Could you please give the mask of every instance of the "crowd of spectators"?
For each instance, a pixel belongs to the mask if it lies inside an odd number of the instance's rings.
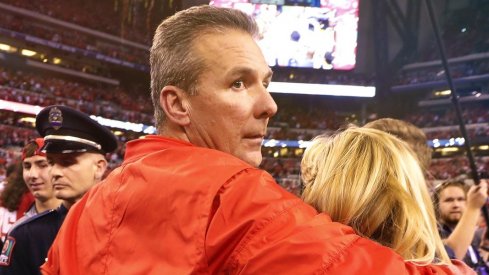
[[[7,4],[38,12],[49,16],[90,28],[119,36],[148,45],[151,43],[150,35],[154,26],[148,26],[148,6],[141,2],[132,1],[129,5],[123,1],[109,1],[77,0],[69,2],[58,0],[44,2],[21,0],[1,0]],[[489,9],[489,4],[474,6],[469,6],[463,9],[448,10],[445,16],[451,20],[444,20],[443,37],[449,57],[454,57],[489,51],[489,43],[486,38],[484,26],[489,24],[486,14]],[[76,32],[65,32],[59,33],[44,29],[36,24],[32,24],[28,21],[17,18],[13,20],[7,19],[11,28],[28,32],[52,40],[85,49],[96,50],[114,57],[134,62],[148,60],[146,52],[136,49],[127,50],[112,48],[107,48],[102,45],[93,45],[93,40]],[[374,85],[374,77],[349,73],[325,73],[320,70],[312,70],[308,71],[291,69],[282,73],[277,73],[274,80],[296,82],[337,84]],[[444,76],[440,67],[403,72],[398,76],[398,85],[419,83],[428,81],[441,80]],[[489,72],[489,60],[479,60],[458,64],[451,66],[454,78],[481,74]],[[434,41],[420,56],[419,61],[436,60],[438,55]],[[0,20],[0,26],[4,20]]]
[[[144,3],[131,3],[131,11],[124,11],[123,1],[111,1],[75,0],[68,3],[60,0],[49,1],[45,3],[35,2],[24,0],[1,0],[1,2],[37,12],[93,29],[123,37],[149,46],[151,42],[151,35],[155,26],[147,26],[147,21],[142,19],[147,18],[147,7],[144,7]],[[123,48],[108,47],[104,44],[94,44],[94,39],[79,32],[55,30],[43,27],[19,16],[8,16],[13,18],[0,19],[0,26],[5,26],[10,29],[35,35],[39,37],[83,49],[94,50],[115,58],[121,58],[128,61],[139,63],[149,61],[148,52],[133,48],[129,51]],[[274,75],[274,81],[288,81],[292,82],[375,86],[375,78],[371,75],[355,74],[351,72],[326,72],[322,70],[298,70],[293,68],[283,69]],[[129,26],[125,24],[128,14],[132,14]],[[123,26],[129,27],[125,31]],[[84,10],[88,12],[79,12]]]
[[[0,28],[2,28],[33,36],[57,43],[74,47],[80,49],[86,50],[103,54],[109,57],[120,59],[134,63],[147,65],[149,58],[149,52],[138,48],[125,46],[121,44],[114,44],[114,42],[105,41],[102,43],[97,43],[100,39],[81,32],[59,27],[55,28],[42,23],[33,21],[30,19],[22,17],[19,15],[7,14],[4,16],[0,17]]]
[[[0,114],[0,119],[2,119],[2,124],[0,124],[0,148],[21,147],[25,145],[32,137],[38,136],[33,128],[27,128],[19,122],[14,120],[10,121],[10,114],[4,114],[7,112],[2,111]]]
[[[336,111],[331,108],[323,108],[319,105],[311,104],[312,105],[302,104],[299,106],[293,102],[280,100],[277,100],[279,108],[279,112],[270,120],[267,138],[273,139],[294,140],[308,140],[319,134],[334,131],[349,123],[360,125],[362,124],[359,113],[349,113],[348,115]],[[404,120],[408,121],[421,128],[434,128],[444,126],[453,126],[449,129],[427,129],[426,134],[429,139],[449,139],[453,137],[460,137],[461,135],[458,129],[458,121],[454,109],[445,107],[436,109],[424,109],[416,110],[406,116]],[[487,102],[476,102],[462,109],[462,114],[465,120],[466,125],[489,123],[489,107]],[[471,127],[468,131],[469,137],[473,138],[489,136],[489,128],[485,124],[478,127]]]
[[[301,184],[299,175],[300,167],[300,158],[282,158],[264,157],[262,162],[260,168],[265,170],[271,174],[277,182],[283,186],[286,190],[296,195],[300,195],[301,189]]]
[[[418,111],[418,112],[407,115],[404,119],[408,121],[421,128],[438,127],[443,126],[458,125],[458,121],[455,110],[451,106],[448,108],[441,108],[428,110],[428,109]],[[485,123],[489,122],[489,107],[488,103],[477,103],[472,105],[469,107],[464,107],[462,110],[462,115],[464,119],[466,124],[470,124]]]
[[[0,147],[3,153],[0,152],[0,157],[5,159],[13,156],[13,152],[19,151],[22,146],[29,140],[37,136],[31,122],[20,119],[25,115],[9,111],[0,111],[0,121],[3,121],[0,125]],[[288,190],[293,193],[298,194],[301,190],[299,177],[300,159],[300,155],[297,155],[294,150],[288,150],[289,154],[286,154],[281,157],[273,157],[272,154],[266,154],[260,167],[266,170],[281,184]],[[466,159],[464,158],[454,157],[456,158],[439,159],[435,159],[430,169],[431,175],[436,179],[440,180],[455,176],[462,174],[466,174],[469,170]],[[123,146],[118,151],[109,157],[111,168],[117,167],[121,162],[123,154]],[[126,141],[136,138],[142,134],[139,133],[124,132],[126,135],[119,135],[118,137],[122,145]],[[479,159],[479,167],[488,171],[489,165],[489,157]],[[489,132],[489,127],[485,127],[485,131],[486,137]],[[312,134],[303,139],[306,140],[312,138]],[[12,148],[6,151],[5,148]]]
[[[23,146],[31,139],[38,136],[31,122],[21,121],[22,114],[6,111],[0,111],[0,141],[0,157],[8,161],[12,161]],[[300,163],[300,156],[295,156],[293,150],[289,150],[291,154],[284,157],[275,157],[266,155],[266,154],[260,167],[268,172],[282,185],[292,193],[299,194],[301,189],[299,177]],[[466,157],[454,157],[448,158],[434,159],[429,170],[430,174],[433,179],[442,180],[458,176],[465,174],[469,174],[470,170]],[[112,169],[116,167],[121,163],[124,152],[124,147],[120,146],[119,150],[109,156],[110,166]],[[482,171],[489,171],[489,157],[481,157],[477,159],[478,168]],[[119,135],[118,137],[121,145],[125,142],[132,139],[137,138],[138,134],[131,134],[125,131],[125,135]]]
[[[106,85],[99,86],[53,77],[47,77],[26,72],[10,70],[4,67],[0,66],[0,99],[29,104],[33,105],[46,106],[54,104],[64,104],[78,109],[87,113],[94,114],[107,118],[153,125],[152,106],[148,98],[148,92],[144,90],[144,94],[135,92],[131,93],[120,87]]]
[[[433,159],[429,171],[431,176],[436,179],[443,180],[457,177],[465,175],[468,176],[470,175],[470,167],[468,162],[468,158],[464,156],[459,156],[457,157],[447,158]],[[476,166],[479,172],[483,171],[488,172],[489,170],[489,157],[477,157],[476,160]]]
[[[454,126],[447,130],[440,130],[430,131],[426,133],[426,135],[429,140],[438,139],[448,139],[453,138],[462,137],[462,135],[460,131],[458,126]],[[483,126],[472,128],[467,130],[468,137],[472,140],[476,140],[480,138],[485,138],[486,140],[489,136],[489,128],[488,124]]]
[[[324,108],[310,109],[304,106],[283,106],[279,105],[281,108],[279,112],[270,120],[269,126],[274,127],[281,127],[297,129],[337,129],[346,122],[343,117],[337,116],[334,111]]]
[[[147,14],[144,1],[108,1],[86,0],[74,0],[68,1],[60,0],[40,1],[18,0],[3,0],[0,2],[43,14],[51,17],[110,34],[132,41],[147,45],[150,45],[152,29],[151,26],[147,26]],[[124,6],[130,2],[131,6]]]
[[[14,71],[0,66],[0,99],[33,105],[46,106],[54,104],[62,104],[76,108],[88,113],[116,120],[153,125],[152,107],[147,93],[130,93],[122,88],[106,85],[99,86],[65,79],[44,76],[26,72]],[[278,96],[277,102],[281,109],[271,120],[269,124],[270,128],[266,137],[270,139],[295,140],[309,140],[313,137],[324,132],[334,131],[347,123],[361,124],[358,114],[354,113],[344,114],[318,104],[302,104],[298,106],[295,100],[284,100]],[[408,115],[405,119],[421,128],[427,128],[443,126],[454,126],[458,125],[454,110],[445,108],[429,111],[425,110]],[[467,124],[482,123],[489,123],[489,109],[485,103],[478,103],[473,107],[464,109],[463,114]],[[427,132],[428,139],[445,139],[461,136],[455,126],[454,129]],[[487,126],[469,130],[470,137],[489,137]]]
[[[152,105],[145,90],[144,94],[135,92],[131,93],[122,88],[102,84],[98,86],[55,77],[48,77],[23,71],[16,71],[0,66],[0,98],[2,99],[34,105],[45,106],[55,104],[65,104],[83,111],[104,117],[126,121],[153,125]],[[358,119],[359,115],[354,113],[339,113],[328,108],[324,108],[319,104],[309,104],[298,106],[294,100],[286,100],[279,97],[276,98],[281,110],[271,120],[269,125],[280,130],[269,132],[269,138],[280,139],[309,139],[319,130],[335,130],[347,123],[359,123]],[[307,131],[303,129],[310,129],[313,131]]]
[[[269,126],[280,128],[285,130],[290,129],[330,130],[335,130],[344,125],[350,123],[360,124],[360,107],[347,110],[342,110],[339,105],[361,105],[354,103],[354,100],[332,101],[319,96],[314,97],[291,95],[271,94],[279,107],[279,111],[269,120]],[[278,132],[274,135],[287,136],[291,132]]]
[[[267,131],[266,139],[285,140],[301,140],[305,141],[310,140],[314,137],[320,134],[327,134],[335,131],[332,130],[298,129],[292,129],[284,127],[279,128],[273,127],[269,127]],[[457,125],[451,125],[454,126],[447,130],[443,129],[431,130],[425,134],[429,140],[438,139],[448,139],[462,137],[462,135]],[[467,130],[468,137],[472,140],[476,140],[480,138],[488,139],[489,135],[489,125],[486,125],[478,127],[472,128]]]
[[[108,85],[79,82],[72,80],[42,75],[25,71],[16,71],[0,66],[0,99],[42,106],[57,104],[62,104],[74,107],[88,113],[119,120],[153,125],[152,107],[146,90],[143,94],[130,93],[122,88]],[[348,123],[359,123],[359,114],[333,111],[334,108],[328,108],[314,100],[298,105],[297,100],[278,97],[274,95],[280,110],[275,117],[271,119],[267,138],[297,140],[308,140],[319,134],[331,132]],[[37,135],[31,122],[21,120],[22,115],[9,111],[0,111],[0,127],[1,133],[0,148],[15,148],[20,148],[29,140]],[[298,177],[300,161],[300,156],[293,154],[286,157],[280,157],[266,156],[261,167],[271,173],[277,181],[293,193],[300,193],[300,181]],[[457,125],[454,113],[449,109],[436,109],[431,111],[426,110],[409,115],[407,119],[419,127],[426,128]],[[443,179],[459,173],[467,165],[462,165],[456,160],[435,161],[430,171],[433,176],[438,179]],[[484,102],[478,102],[463,111],[468,124],[481,124],[489,122],[489,109]],[[459,136],[455,126],[453,130],[427,131],[428,138],[432,139],[437,138],[441,139]],[[470,137],[489,137],[489,127],[484,126],[469,129]],[[123,147],[117,152],[110,156],[111,167],[116,167],[121,161],[123,154]],[[119,136],[121,143],[131,139],[137,138],[140,134],[125,132],[127,134]]]
[[[329,71],[314,69],[281,68],[275,68],[274,72],[273,81],[280,82],[312,83],[336,85],[347,85],[370,86],[375,86],[375,76],[345,71]]]
[[[427,67],[420,69],[416,69],[404,70],[400,72],[394,82],[394,86],[399,85],[410,85],[434,81],[445,81],[446,79],[445,72],[441,65],[433,66]],[[469,61],[452,64],[450,66],[450,72],[453,79],[472,76],[488,74],[489,72],[489,59],[479,59],[477,60]]]

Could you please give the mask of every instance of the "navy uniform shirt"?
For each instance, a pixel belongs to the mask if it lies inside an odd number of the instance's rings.
[[[0,274],[40,274],[40,267],[45,261],[48,251],[52,244],[61,226],[68,211],[62,204],[58,209],[50,210],[27,219],[22,223],[13,228],[7,237],[6,241],[3,246],[0,256]]]
[[[466,264],[477,272],[477,274],[489,274],[489,268],[481,257],[479,253],[478,248],[480,246],[483,230],[477,230],[475,231],[473,239],[471,244],[463,260]],[[439,232],[442,239],[446,239],[450,236],[453,231],[453,229],[448,226],[444,224],[439,224]],[[452,248],[445,244],[445,249],[448,255],[452,259],[456,259],[455,253]]]

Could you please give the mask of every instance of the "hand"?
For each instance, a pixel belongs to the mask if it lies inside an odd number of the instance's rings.
[[[487,200],[488,196],[487,191],[488,193],[488,184],[486,180],[481,180],[480,184],[476,186],[476,185],[471,186],[467,194],[467,207],[470,208],[474,209],[478,209],[482,208],[485,204]]]

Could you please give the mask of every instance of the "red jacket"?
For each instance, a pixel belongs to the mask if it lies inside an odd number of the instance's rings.
[[[219,151],[196,147],[188,143],[156,136],[147,137],[127,143],[125,162],[72,207],[49,253],[47,262],[42,268],[43,274],[220,274],[355,274],[435,274],[451,273],[448,266],[435,266],[421,267],[405,262],[391,250],[356,235],[350,227],[335,223],[325,214],[317,214],[314,209],[281,188],[268,173],[252,167],[240,160]],[[459,271],[470,271],[461,263]]]

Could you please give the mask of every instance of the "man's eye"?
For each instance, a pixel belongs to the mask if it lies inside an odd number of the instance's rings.
[[[244,87],[244,82],[242,80],[238,80],[238,81],[233,82],[232,87],[238,89],[240,89]]]
[[[263,86],[266,88],[268,88],[270,84],[270,82],[263,82]]]
[[[59,166],[60,165],[64,167],[66,167],[76,164],[76,160],[74,159],[66,158],[68,159],[64,159],[59,162]]]

